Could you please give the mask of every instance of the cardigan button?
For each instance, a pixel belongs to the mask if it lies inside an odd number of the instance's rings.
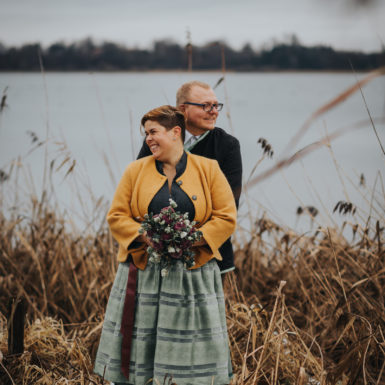
[[[180,187],[183,183],[182,180],[178,180],[180,181],[177,181],[177,183]]]
[[[197,198],[196,194],[195,196],[194,194],[192,197],[192,200],[196,200]]]

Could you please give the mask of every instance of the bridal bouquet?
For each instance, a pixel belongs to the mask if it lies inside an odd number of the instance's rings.
[[[192,249],[194,242],[199,241],[203,233],[195,228],[196,222],[188,220],[188,213],[183,214],[174,210],[177,206],[176,202],[170,199],[170,205],[162,209],[160,213],[155,215],[151,213],[145,215],[139,231],[140,234],[147,233],[147,237],[151,239],[153,245],[146,248],[149,255],[149,261],[153,263],[162,263],[161,276],[167,276],[170,266],[178,261],[182,261],[185,267],[189,268],[195,265],[194,256]]]

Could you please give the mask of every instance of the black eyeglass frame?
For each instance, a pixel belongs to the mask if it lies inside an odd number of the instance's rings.
[[[211,112],[214,108],[219,112],[221,111],[223,107],[223,103],[212,103],[214,104],[208,103],[203,103],[205,104],[199,103],[189,102],[185,102],[182,104],[195,105],[193,106],[198,106],[202,107],[202,109],[206,112]],[[207,106],[210,105],[210,109],[208,110],[205,109],[206,105]]]

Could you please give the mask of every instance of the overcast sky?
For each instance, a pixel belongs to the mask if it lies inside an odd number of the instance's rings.
[[[276,41],[285,41],[289,35],[295,34],[304,45],[326,44],[338,49],[370,51],[379,51],[385,41],[385,0],[218,0],[33,0],[0,0],[0,41],[7,45],[19,45],[29,42],[41,42],[44,46],[57,41],[71,42],[92,36],[97,42],[107,40],[122,43],[128,46],[148,47],[156,39],[170,38],[181,44],[186,44],[186,30],[190,31],[193,44],[201,44],[220,39],[237,48],[248,42],[256,49]],[[352,5],[360,2],[372,4],[364,6]]]

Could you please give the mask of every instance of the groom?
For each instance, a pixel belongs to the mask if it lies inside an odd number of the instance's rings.
[[[198,81],[192,81],[182,85],[177,92],[176,101],[177,106],[185,113],[186,119],[186,128],[185,149],[194,154],[217,160],[220,167],[227,179],[231,187],[237,207],[238,207],[242,184],[242,164],[239,141],[234,137],[215,125],[220,110],[222,109],[223,105],[219,103],[213,90],[208,84]],[[234,269],[234,256],[230,237],[219,249],[223,261],[217,261],[222,274]],[[144,142],[138,156],[139,159],[152,153],[145,142]]]

